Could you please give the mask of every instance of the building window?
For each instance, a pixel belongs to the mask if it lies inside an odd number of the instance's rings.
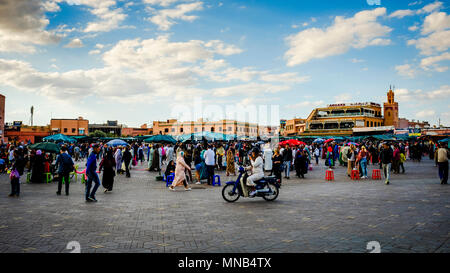
[[[64,133],[67,133],[68,129],[66,128],[64,128]]]
[[[219,131],[222,131],[222,127],[219,127]]]
[[[194,131],[197,132],[198,132],[198,128],[194,128]]]
[[[184,131],[183,128],[180,128],[180,132],[182,133]]]
[[[214,132],[214,127],[211,127],[211,132]]]
[[[369,127],[369,121],[366,122],[366,127]]]
[[[76,129],[74,128],[72,128],[72,133],[76,133]]]
[[[171,132],[175,132],[175,128],[171,128]]]
[[[232,128],[230,127],[228,127],[228,131],[232,131]]]
[[[167,127],[164,131],[166,133],[170,132],[169,131]]]

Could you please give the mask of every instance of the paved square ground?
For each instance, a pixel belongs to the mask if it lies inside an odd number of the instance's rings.
[[[226,203],[221,196],[221,187],[213,187],[193,185],[193,191],[185,192],[182,187],[176,192],[170,192],[162,181],[155,181],[156,174],[141,170],[141,165],[132,171],[132,178],[116,177],[113,193],[104,194],[101,186],[97,194],[98,203],[86,203],[83,197],[84,185],[79,182],[71,184],[71,196],[56,196],[57,183],[47,184],[26,184],[23,176],[21,188],[22,193],[19,199],[7,197],[10,189],[9,180],[6,175],[0,175],[0,252],[70,252],[66,247],[70,241],[79,241],[82,252],[186,252],[190,253],[207,252],[367,252],[367,242],[376,241],[380,243],[382,252],[450,252],[450,246],[450,187],[439,184],[437,169],[432,161],[426,159],[420,163],[406,162],[406,174],[392,175],[391,184],[387,186],[381,181],[366,180],[350,181],[342,167],[335,168],[335,182],[324,182],[325,169],[323,165],[316,167],[303,179],[284,180],[278,201],[267,202],[260,198],[251,199],[243,198],[232,204]],[[222,186],[227,178],[221,172]],[[369,165],[369,175],[374,166]]]

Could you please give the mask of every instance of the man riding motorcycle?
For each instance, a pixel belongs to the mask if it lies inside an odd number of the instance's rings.
[[[246,182],[247,186],[251,187],[252,190],[249,196],[253,197],[257,192],[255,188],[256,185],[255,182],[264,178],[263,164],[263,160],[261,156],[260,157],[260,152],[258,148],[254,148],[252,151],[250,158],[251,160],[251,166],[246,167],[245,169],[247,170],[251,170],[251,175],[247,178]]]

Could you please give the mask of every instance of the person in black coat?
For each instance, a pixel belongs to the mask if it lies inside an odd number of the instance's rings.
[[[383,171],[386,179],[385,181],[386,185],[389,185],[390,183],[389,179],[390,175],[391,167],[393,159],[393,152],[392,150],[387,143],[384,143],[380,155],[380,159],[382,166]]]
[[[43,183],[44,173],[44,162],[45,160],[40,150],[39,149],[34,157],[34,159],[32,169],[31,183]]]
[[[112,191],[114,182],[116,162],[111,149],[107,150],[106,155],[102,160],[99,166],[99,170],[102,171],[103,169],[102,185],[105,189],[105,193],[109,191]]]
[[[132,159],[132,157],[129,146],[127,146],[122,158],[125,164],[126,177],[128,178],[131,177],[129,169],[129,166]]]

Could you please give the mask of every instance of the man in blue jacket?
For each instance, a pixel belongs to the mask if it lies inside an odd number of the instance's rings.
[[[85,197],[87,202],[97,202],[96,197],[95,199],[95,194],[97,190],[100,185],[100,181],[98,176],[96,172],[97,166],[97,156],[100,152],[100,148],[98,144],[93,145],[93,150],[92,152],[89,156],[87,163],[86,172],[87,177],[88,175],[88,179],[86,183],[86,190]],[[91,188],[93,180],[95,184],[94,187],[91,193]]]
[[[56,166],[58,166],[58,172],[59,176],[58,185],[58,190],[56,193],[57,195],[61,195],[62,183],[62,182],[64,178],[65,186],[65,191],[66,195],[69,195],[69,179],[70,171],[71,173],[74,169],[74,163],[71,157],[67,152],[67,148],[68,147],[65,146],[61,147],[61,152],[56,161]]]

